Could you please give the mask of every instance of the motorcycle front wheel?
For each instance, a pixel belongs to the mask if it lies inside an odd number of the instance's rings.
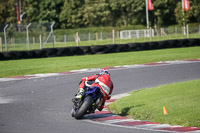
[[[82,104],[79,109],[76,110],[74,114],[75,119],[82,119],[85,114],[86,114],[87,110],[89,110],[92,106],[93,100],[91,96],[89,95],[86,97],[85,98]]]
[[[74,117],[75,115],[75,111],[73,107],[71,111],[71,116]]]

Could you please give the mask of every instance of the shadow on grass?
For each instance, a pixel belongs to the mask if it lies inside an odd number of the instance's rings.
[[[142,105],[138,105],[129,107],[123,109],[121,114],[119,115],[123,116],[127,116],[130,109],[140,107],[146,105],[144,104],[140,104]]]

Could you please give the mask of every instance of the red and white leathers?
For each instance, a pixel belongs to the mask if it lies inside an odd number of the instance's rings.
[[[96,86],[100,88],[101,90],[102,95],[103,97],[103,102],[102,106],[100,110],[102,110],[104,105],[105,101],[110,99],[111,96],[110,96],[112,92],[114,87],[113,84],[113,83],[109,75],[105,74],[104,75],[100,75],[96,74],[98,75],[94,75],[87,77],[82,78],[82,81],[79,86],[79,90],[80,88],[84,88],[85,84],[85,81],[93,81],[95,82],[90,85],[92,86]]]

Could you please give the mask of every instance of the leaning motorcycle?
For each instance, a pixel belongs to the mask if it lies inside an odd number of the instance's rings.
[[[89,87],[89,86],[85,88],[85,92],[83,93],[81,98],[73,98],[72,101],[74,103],[73,107],[71,111],[71,116],[75,118],[76,119],[82,119],[84,115],[92,113],[94,113],[97,108],[102,104],[103,100],[102,93],[101,95],[100,88],[98,87]]]

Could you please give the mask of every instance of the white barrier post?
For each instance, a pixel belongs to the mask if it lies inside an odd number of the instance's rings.
[[[187,38],[189,38],[189,26],[188,25],[186,26],[187,30]]]
[[[115,32],[114,28],[112,32],[113,40],[113,45],[115,42]]]
[[[7,40],[6,35],[6,28],[8,27],[8,23],[4,28],[4,35],[5,43],[6,51],[8,51],[7,42],[7,41],[6,38]]]
[[[56,22],[53,22],[50,27],[51,27],[51,31],[48,36],[45,42],[43,43],[46,44],[50,37],[52,37],[53,49],[54,47],[54,38],[53,27],[55,23]]]
[[[40,34],[39,38],[40,42],[40,49],[42,49],[43,48],[42,43],[42,36]]]
[[[66,33],[64,36],[64,42],[66,46]]]
[[[33,35],[33,44],[35,44],[35,37]]]
[[[0,36],[0,51],[3,52],[2,39]]]
[[[29,34],[28,29],[31,25],[31,23],[30,23],[26,26],[27,36],[27,46],[28,50],[30,50],[29,39]]]
[[[78,31],[75,36],[77,45],[78,48],[80,40],[80,39]]]
[[[53,47],[54,49],[54,36],[53,27],[55,23],[54,21],[51,25],[51,31],[52,37],[53,41],[52,39]]]
[[[88,34],[89,45],[90,44],[91,36],[90,31]]]
[[[100,40],[98,38],[98,33],[96,31],[96,41]]]

